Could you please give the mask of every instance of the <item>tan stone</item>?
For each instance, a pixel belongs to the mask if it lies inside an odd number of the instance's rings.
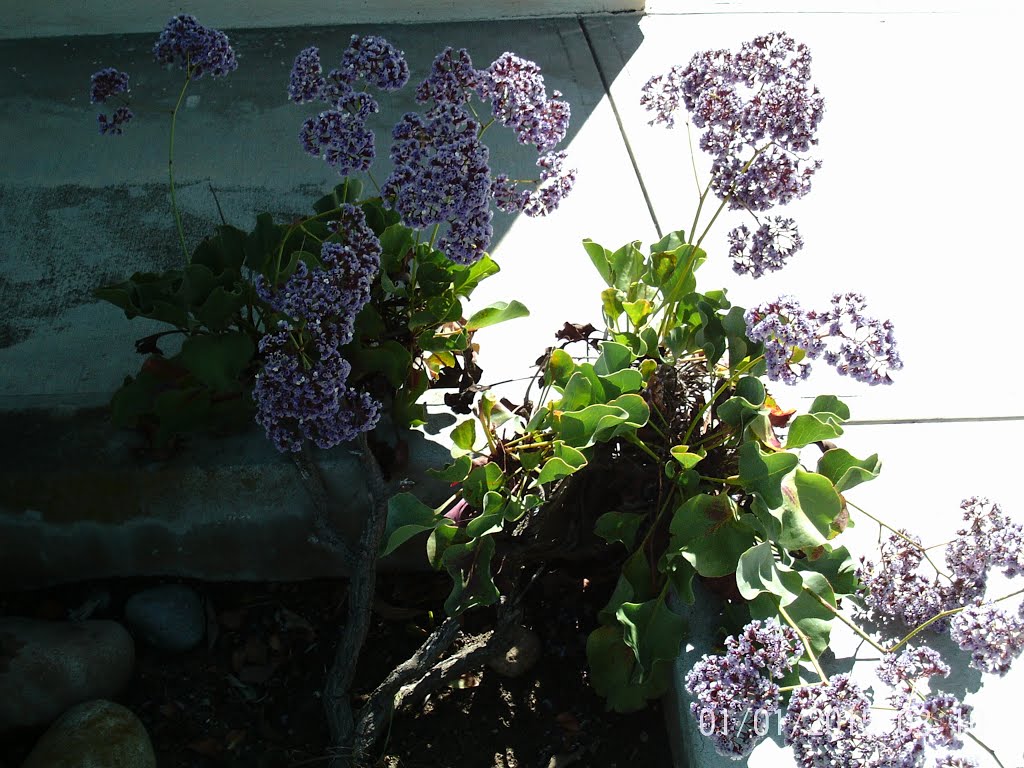
[[[107,700],[96,700],[77,705],[63,714],[43,735],[21,768],[156,768],[156,760],[150,739],[141,721],[127,708]]]

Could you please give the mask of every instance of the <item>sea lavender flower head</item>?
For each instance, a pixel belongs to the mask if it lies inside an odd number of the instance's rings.
[[[1006,577],[1012,577],[1024,574],[1024,528],[1002,511],[999,505],[981,497],[971,497],[960,503],[966,527],[957,531],[957,536],[946,547],[945,560],[953,575],[954,587],[961,604],[966,604],[984,596],[989,570],[996,568],[1001,569]]]
[[[651,122],[673,127],[680,107],[687,109],[692,124],[703,130],[698,145],[713,157],[711,188],[734,209],[761,211],[803,196],[810,190],[810,179],[821,163],[799,155],[817,143],[815,134],[825,109],[819,90],[810,85],[810,54],[807,48],[782,32],[760,36],[742,45],[740,51],[712,50],[696,53],[687,66],[675,66],[663,75],[652,77],[644,87],[640,104],[655,114]]]
[[[289,100],[300,104],[322,99],[325,81],[318,48],[314,46],[302,50],[295,58],[291,72],[288,94]]]
[[[742,225],[732,230],[728,235],[730,246],[729,254],[733,261],[733,270],[739,274],[749,274],[756,279],[771,271],[777,271],[783,268],[790,257],[802,248],[804,244],[793,219],[780,217],[766,217],[753,235],[746,226]]]
[[[691,713],[700,725],[701,731],[711,739],[717,753],[737,760],[748,755],[763,737],[764,732],[759,733],[756,723],[764,724],[764,719],[777,713],[782,702],[778,685],[767,678],[749,661],[736,655],[729,654],[725,656],[706,655],[692,667],[685,680],[686,687],[694,699],[690,705]]]
[[[885,539],[880,549],[881,558],[877,565],[870,561],[864,561],[858,571],[858,576],[863,583],[865,603],[875,618],[882,623],[897,620],[909,627],[915,627],[952,606],[949,594],[939,583],[937,577],[928,579],[919,572],[919,568],[924,559],[920,539],[903,530]],[[934,631],[943,631],[944,625],[941,621],[931,625]]]
[[[466,49],[455,49],[448,47],[435,57],[429,75],[417,86],[416,99],[420,104],[433,101],[435,105],[461,105],[467,103],[473,92],[485,88],[486,74],[474,68],[471,58]]]
[[[965,608],[954,616],[950,623],[950,636],[962,650],[971,653],[971,666],[982,671],[1004,676],[1009,670],[1013,662],[1024,650],[1024,621],[1018,616],[994,605],[978,603]]]
[[[98,71],[91,76],[90,103],[103,103],[115,95],[129,92],[129,75],[114,68],[108,67]]]
[[[804,653],[803,643],[792,628],[780,625],[776,619],[771,618],[763,622],[756,620],[747,624],[738,636],[731,636],[726,639],[727,654],[739,659],[743,659],[772,678],[782,678],[792,670]]]
[[[851,681],[846,673],[832,676],[824,685],[802,687],[793,692],[783,722],[783,731],[786,743],[792,746],[796,763],[803,768],[848,768],[866,765],[875,749],[875,741],[867,730],[870,723],[870,700],[857,684]]]
[[[892,322],[872,319],[861,312],[867,304],[860,294],[834,294],[831,307],[826,311],[803,310],[794,298],[784,296],[748,310],[744,315],[748,338],[765,344],[764,354],[769,378],[791,384],[810,375],[810,360],[821,357],[841,374],[872,385],[893,383],[888,371],[901,369],[903,365],[896,348]]]
[[[570,109],[568,103],[560,99],[561,93],[553,91],[553,98],[549,99],[540,67],[534,62],[522,58],[510,52],[505,52],[489,66],[478,90],[482,99],[491,101],[493,117],[504,125],[514,129],[520,144],[535,146],[542,153],[551,150],[565,138],[570,118]]]
[[[927,646],[921,646],[916,648],[909,648],[898,654],[886,654],[876,669],[876,673],[883,682],[892,687],[908,692],[918,680],[938,675],[948,676],[951,668],[943,662],[940,653]]]
[[[109,119],[106,114],[100,113],[97,117],[99,128],[100,135],[122,135],[124,126],[134,117],[134,113],[126,107],[122,106],[117,108]]]
[[[362,79],[383,91],[393,91],[404,87],[409,79],[409,68],[402,51],[398,49],[382,37],[353,35],[349,45],[343,53],[340,70],[350,84]]]
[[[305,120],[299,134],[300,141],[306,153],[322,159],[344,176],[369,169],[375,157],[375,134],[366,127],[365,114],[376,111],[376,102],[362,94],[353,94],[351,99],[342,104],[349,108],[328,110]]]
[[[158,38],[153,50],[154,56],[159,63],[175,65],[185,70],[191,78],[198,79],[207,73],[214,77],[223,77],[237,69],[237,60],[227,37],[223,32],[203,26],[194,16],[183,14],[170,19]]]

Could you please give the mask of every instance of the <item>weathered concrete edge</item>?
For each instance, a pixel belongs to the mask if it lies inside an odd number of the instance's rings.
[[[84,580],[134,576],[165,576],[217,580],[298,580],[339,576],[344,572],[334,552],[316,540],[312,499],[290,457],[278,453],[256,426],[242,434],[215,438],[194,438],[188,448],[165,462],[135,456],[140,437],[107,424],[104,409],[65,408],[45,411],[0,412],[6,444],[0,454],[0,590],[25,590]],[[316,453],[315,459],[330,495],[336,502],[331,513],[344,538],[354,543],[369,505],[359,458],[350,444]],[[391,467],[390,491],[409,488],[429,503],[440,503],[449,489],[426,475],[426,468],[443,466],[450,453],[442,438],[416,429],[407,435],[408,459]],[[382,571],[426,568],[421,544],[405,548],[381,563]],[[434,418],[442,424],[452,418],[440,412]]]

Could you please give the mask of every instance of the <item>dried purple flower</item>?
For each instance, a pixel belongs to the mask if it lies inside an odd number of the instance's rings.
[[[770,618],[763,622],[756,620],[747,624],[739,635],[728,637],[725,643],[728,655],[743,659],[772,678],[781,678],[790,672],[798,663],[804,652],[804,645],[792,628],[780,625],[776,619]]]
[[[739,274],[749,274],[756,279],[762,276],[767,272],[780,270],[785,265],[789,258],[803,247],[803,241],[792,218],[767,217],[752,236],[748,228],[742,224],[728,233],[730,245],[729,254],[733,261],[733,270]]]
[[[873,319],[861,314],[867,302],[859,293],[834,294],[831,308],[823,312],[802,309],[794,298],[783,296],[773,302],[767,302],[747,311],[744,317],[749,339],[764,342],[768,377],[791,384],[809,375],[810,361],[820,356],[841,374],[872,385],[893,383],[888,371],[901,369],[903,364],[896,350],[892,322]]]
[[[116,94],[129,93],[129,75],[114,68],[110,67],[98,71],[91,76],[90,103],[103,103]]]
[[[864,692],[843,673],[832,677],[824,685],[800,687],[792,694],[783,723],[783,730],[786,743],[792,746],[797,764],[805,768],[848,768],[866,765],[875,749],[875,740],[866,732],[870,721],[870,701]]]
[[[499,122],[515,130],[520,144],[536,146],[538,152],[545,152],[552,149],[563,140],[566,134],[570,117],[570,109],[568,103],[559,99],[561,94],[554,92],[554,99],[548,99],[543,77],[539,65],[507,51],[492,63],[486,71],[487,78],[479,90],[481,97],[491,101],[493,115]]]
[[[289,100],[300,104],[322,99],[325,83],[318,47],[312,46],[301,51],[295,58],[291,72],[288,94]]]
[[[737,759],[748,755],[764,735],[766,718],[778,712],[781,702],[779,687],[745,659],[734,655],[720,656],[705,655],[688,673],[685,680],[686,688],[694,698],[690,705],[690,711],[697,721],[703,734],[710,738],[719,754]]]
[[[349,83],[353,83],[360,78],[383,91],[397,90],[405,86],[409,78],[409,68],[402,52],[382,37],[353,35],[349,45],[343,53],[340,71],[346,73],[346,78]]]
[[[946,548],[946,562],[953,574],[954,586],[961,604],[966,604],[984,595],[988,571],[993,568],[1000,568],[1008,578],[1024,574],[1024,528],[1003,512],[999,505],[981,497],[973,497],[962,501],[963,518],[968,527],[958,530],[957,536]]]
[[[950,623],[950,636],[961,649],[972,654],[971,665],[977,669],[1002,676],[1008,672],[1012,663],[1024,650],[1024,622],[1017,616],[990,604],[979,603],[965,608],[953,617]]]
[[[473,68],[471,58],[465,48],[457,50],[448,47],[435,57],[429,75],[419,85],[416,92],[416,98],[419,103],[434,102],[436,106],[449,105],[462,105],[468,101],[473,91],[481,88],[486,80],[486,74]]]
[[[915,627],[952,606],[947,591],[943,589],[936,579],[928,580],[918,572],[923,556],[919,538],[901,530],[900,535],[892,535],[881,545],[881,559],[877,566],[867,560],[857,572],[865,588],[864,601],[879,621],[884,622],[896,619],[911,627]],[[935,631],[942,631],[943,626],[941,622],[931,625]]]
[[[100,113],[97,118],[99,126],[99,133],[102,135],[121,135],[123,132],[123,127],[134,117],[134,113],[126,107],[123,106],[116,109],[109,119],[106,114]]]
[[[354,99],[350,103],[354,111],[337,109],[322,112],[316,117],[305,120],[298,136],[305,151],[315,157],[320,157],[344,176],[369,169],[375,157],[375,141],[373,132],[366,128],[364,112],[375,111],[376,103],[367,97]]]
[[[917,680],[937,675],[948,676],[951,668],[943,662],[939,653],[930,647],[922,646],[917,648],[904,650],[901,654],[886,654],[876,669],[876,673],[881,680],[892,687],[909,691]]]
[[[673,127],[680,106],[689,111],[693,125],[704,130],[698,144],[713,156],[711,188],[734,209],[761,211],[800,197],[810,190],[810,179],[821,163],[798,156],[817,143],[815,133],[825,110],[819,91],[807,83],[810,77],[810,55],[808,49],[783,33],[772,33],[743,44],[738,54],[720,49],[696,53],[685,67],[675,66],[663,75],[652,77],[644,87],[640,104],[655,114],[651,122]]]
[[[553,152],[540,157],[536,164],[541,170],[540,178],[537,189],[531,192],[522,210],[529,217],[545,216],[555,210],[563,199],[571,192],[576,180],[576,168],[568,169],[563,168],[566,157],[566,152]]]
[[[350,367],[336,350],[321,348],[319,359],[308,363],[308,352],[289,349],[287,339],[288,329],[264,337],[260,344],[260,350],[265,356],[264,368],[257,376],[253,394],[257,405],[256,421],[266,430],[268,437],[282,453],[300,451],[303,439],[309,439],[324,450],[351,440],[363,432],[371,430],[379,420],[381,405],[368,395],[344,386]]]
[[[159,63],[180,66],[192,79],[198,79],[207,73],[214,77],[222,77],[237,69],[237,60],[227,37],[223,32],[201,25],[194,16],[182,14],[171,18],[161,33],[153,49],[154,56]]]

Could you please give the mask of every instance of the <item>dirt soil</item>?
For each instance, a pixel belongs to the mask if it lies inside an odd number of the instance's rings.
[[[154,743],[160,768],[295,768],[325,765],[328,738],[319,696],[345,609],[346,583],[324,581],[286,584],[192,583],[207,603],[207,638],[204,646],[184,654],[167,654],[138,643],[135,676],[119,700],[142,719]],[[518,678],[502,677],[490,669],[462,678],[457,685],[431,697],[419,712],[398,714],[376,765],[386,768],[565,768],[572,765],[606,768],[671,768],[672,762],[660,704],[630,715],[610,714],[588,684],[584,642],[610,592],[611,583],[590,584],[582,570],[549,572],[534,584],[526,600],[525,624],[536,632],[542,644],[538,661]],[[378,583],[376,608],[354,693],[365,696],[391,668],[411,654],[434,625],[450,585],[447,575],[417,574],[383,579]],[[94,611],[90,618],[119,618],[124,601],[136,591],[159,582],[150,579],[82,584],[32,593],[0,595],[0,613],[63,620],[92,595],[107,593],[109,600]],[[40,734],[37,730],[0,741],[0,768],[18,768]]]

